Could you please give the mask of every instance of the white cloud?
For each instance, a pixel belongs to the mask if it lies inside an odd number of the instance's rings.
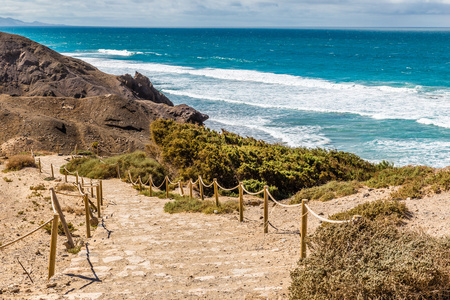
[[[62,23],[71,25],[169,27],[174,26],[219,27],[256,27],[265,26],[269,27],[306,26],[450,26],[450,0],[378,0],[280,0],[276,1],[268,0],[166,0],[162,1],[150,0],[79,0],[75,1],[65,0],[2,0],[1,16],[16,18],[25,21],[39,21],[51,23]]]

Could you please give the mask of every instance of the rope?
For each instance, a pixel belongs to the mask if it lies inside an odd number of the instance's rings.
[[[54,192],[57,194],[68,196],[76,197],[80,197],[83,195],[76,195],[63,193],[56,191]]]
[[[201,177],[200,178],[201,184],[205,187],[209,188],[209,187],[213,186],[214,182],[213,181],[210,185],[206,185]]]
[[[231,191],[236,189],[239,188],[239,185],[235,187],[228,189],[224,188],[220,185],[219,184],[218,182],[217,185],[220,189],[227,191]]]
[[[154,188],[160,189],[162,187],[166,180],[166,177],[161,184],[161,185],[157,187],[157,186],[154,185],[153,180],[151,183]]]
[[[313,215],[320,220],[324,222],[340,224],[345,223],[351,222],[353,220],[336,221],[338,220],[330,220],[322,217],[317,214],[306,204],[305,205],[305,206],[312,215]],[[355,217],[356,216],[352,217],[355,218]]]
[[[130,181],[134,187],[135,185],[136,187],[138,180],[135,182],[134,183],[131,177],[131,173],[129,171],[128,173]]]
[[[297,207],[302,205],[301,203],[299,204],[292,205],[288,205],[281,203],[275,199],[274,198],[270,193],[271,192],[267,191],[270,198],[272,200],[277,204],[283,207]]]
[[[196,185],[199,181],[199,179],[198,179],[194,182],[192,182],[192,185]]]
[[[174,185],[178,184],[178,182],[175,182],[175,183],[171,181],[170,180],[167,176],[167,181],[168,179],[169,184]]]
[[[71,172],[65,167],[64,166],[64,170],[67,171],[68,174],[71,175],[78,173],[76,172]]]
[[[244,186],[242,186],[243,190],[244,191],[248,194],[252,195],[256,195],[260,194],[264,192],[264,189],[258,192],[254,193],[250,192],[247,190],[246,190]]]
[[[0,250],[8,246],[17,242],[18,241],[23,239],[28,236],[32,234],[43,227],[49,223],[53,221],[53,218],[50,219],[34,230],[19,238],[11,242],[4,245],[0,246]]]

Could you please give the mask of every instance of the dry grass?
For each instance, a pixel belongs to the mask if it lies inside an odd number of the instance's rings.
[[[330,219],[346,219],[355,214],[365,216],[360,221],[341,224],[328,224],[319,228],[310,238],[308,243],[312,252],[306,259],[300,260],[298,268],[291,273],[292,283],[290,290],[290,299],[450,299],[450,238],[437,239],[424,234],[404,230],[397,226],[398,220],[406,216],[406,207],[397,201],[387,200],[380,200],[360,205],[349,211],[331,216]]]
[[[20,170],[26,167],[36,167],[36,165],[35,161],[33,157],[28,155],[16,155],[9,158],[9,159],[6,165],[6,170],[11,171],[15,171]]]

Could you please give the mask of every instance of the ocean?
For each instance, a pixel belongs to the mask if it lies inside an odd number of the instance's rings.
[[[318,147],[352,152],[372,162],[387,160],[398,166],[413,164],[440,167],[450,166],[450,29],[222,29],[176,29],[47,27],[43,28],[0,28],[1,31],[23,35],[66,55],[81,59],[108,73],[119,74],[139,72],[149,77],[156,88],[164,93],[176,104],[185,103],[210,116],[206,126],[216,130],[224,129],[231,132],[293,147]]]

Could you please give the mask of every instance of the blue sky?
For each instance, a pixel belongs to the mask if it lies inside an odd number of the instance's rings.
[[[1,0],[0,16],[14,18],[29,22],[36,21],[72,25],[105,26],[158,27],[450,27],[450,0],[284,0],[273,1],[268,0]]]

